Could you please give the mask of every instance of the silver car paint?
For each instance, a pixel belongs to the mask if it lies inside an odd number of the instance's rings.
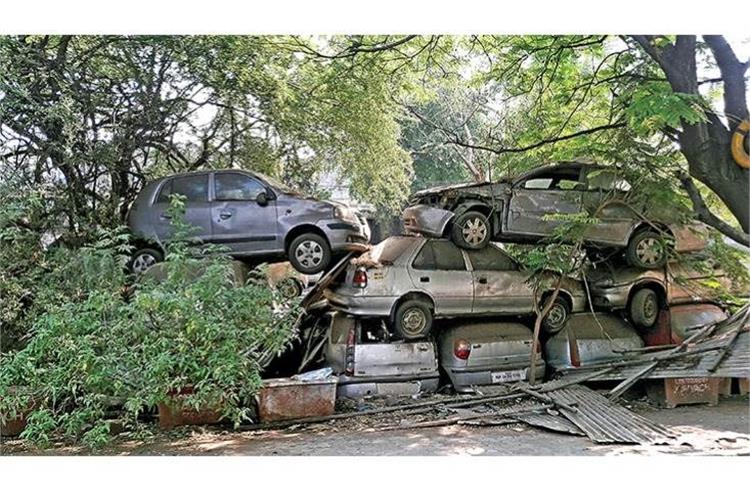
[[[526,326],[516,323],[483,322],[452,325],[444,327],[439,339],[440,365],[448,375],[455,389],[460,392],[472,391],[472,386],[499,384],[502,375],[521,375],[527,380],[533,339],[531,330]],[[472,346],[468,359],[459,359],[454,352],[455,343],[464,339]],[[536,370],[541,378],[545,370],[545,363],[540,352],[536,365]],[[493,372],[496,378],[493,382]]]
[[[473,271],[467,253],[461,249],[467,271],[419,270],[412,268],[412,262],[428,239],[420,237],[391,237],[374,248],[388,246],[388,240],[408,240],[412,242],[394,263],[368,269],[368,285],[364,288],[352,286],[352,279],[357,266],[350,264],[342,284],[325,291],[325,297],[334,308],[352,315],[378,317],[387,317],[391,315],[398,300],[410,293],[423,293],[432,300],[436,317],[448,317],[474,315],[530,314],[534,312],[533,291],[527,284],[528,274],[518,271]],[[583,311],[586,303],[585,293],[580,282],[570,278],[565,278],[561,292],[572,299],[572,312]],[[487,280],[487,285],[479,284],[480,276]]]
[[[356,214],[350,222],[334,217],[334,210],[338,203],[321,201],[299,195],[286,193],[273,187],[265,181],[262,175],[242,170],[216,170],[169,176],[147,184],[135,200],[128,214],[128,225],[137,237],[151,242],[162,243],[169,238],[171,231],[170,220],[167,214],[168,203],[155,202],[162,185],[169,179],[186,175],[209,175],[208,201],[204,203],[187,203],[185,221],[201,229],[196,237],[205,242],[220,243],[229,247],[232,255],[243,256],[283,253],[288,235],[304,228],[316,230],[325,236],[334,251],[357,249],[369,239],[367,231]],[[258,180],[276,196],[263,207],[254,201],[215,201],[213,175],[217,173],[230,173],[239,174]]]

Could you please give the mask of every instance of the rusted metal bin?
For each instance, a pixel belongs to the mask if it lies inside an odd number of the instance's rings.
[[[719,398],[719,391],[722,378],[694,377],[687,377],[685,378],[671,378],[656,380],[651,380],[647,385],[647,393],[650,399],[662,406],[669,408],[673,408],[679,405],[707,403],[710,407],[718,404]]]
[[[334,412],[336,396],[337,378],[331,378],[322,380],[306,381],[297,380],[290,378],[265,379],[264,385],[258,396],[258,414],[261,422],[267,422],[288,419],[329,415]]]

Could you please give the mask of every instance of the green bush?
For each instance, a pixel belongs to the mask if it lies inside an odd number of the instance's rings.
[[[48,307],[34,322],[30,339],[23,349],[2,355],[0,369],[0,418],[7,421],[27,412],[28,426],[21,436],[41,446],[58,437],[96,447],[108,442],[112,423],[135,429],[140,414],[162,402],[202,409],[219,407],[226,418],[236,424],[248,418],[248,402],[261,386],[260,373],[270,354],[281,352],[294,337],[293,325],[298,312],[296,307],[279,308],[280,298],[270,287],[253,283],[236,286],[230,260],[219,254],[193,253],[198,249],[186,247],[184,223],[176,222],[178,240],[169,245],[165,266],[166,275],[159,281],[142,281],[135,287],[128,287],[123,267],[125,256],[117,233],[106,236],[95,246],[68,253],[67,263],[56,272],[59,287],[47,295],[69,294],[66,300]],[[187,388],[193,392],[178,401],[169,395]],[[172,212],[180,216],[181,203],[177,201]],[[203,270],[198,277],[190,271]]]

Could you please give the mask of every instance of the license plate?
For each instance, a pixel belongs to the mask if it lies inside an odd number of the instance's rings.
[[[491,372],[491,379],[492,383],[501,383],[526,380],[527,374],[527,369],[518,370],[495,372]]]

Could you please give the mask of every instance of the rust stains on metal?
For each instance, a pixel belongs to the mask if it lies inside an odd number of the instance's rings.
[[[300,381],[287,378],[267,379],[258,396],[258,413],[261,421],[267,422],[306,417],[326,416],[333,414],[335,403],[337,382],[335,378],[316,381]]]

